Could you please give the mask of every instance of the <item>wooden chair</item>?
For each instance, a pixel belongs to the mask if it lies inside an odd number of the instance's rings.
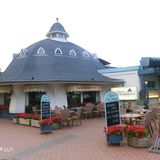
[[[156,120],[156,114],[157,110],[158,109],[154,108],[152,109],[151,110],[151,116],[150,114],[151,122],[152,125],[152,121],[157,129]]]
[[[64,124],[67,124],[69,128],[72,124],[73,124],[72,119],[69,115],[69,110],[67,109],[62,109],[61,111],[60,109],[62,121],[61,120],[61,125],[63,128]]]
[[[57,106],[55,106],[54,113],[56,115],[61,115],[61,112],[62,108]]]
[[[85,107],[83,108],[82,115],[84,118],[92,117],[93,115],[93,111],[92,113],[93,109],[93,104],[91,103],[86,103]]]
[[[151,125],[151,118],[152,114],[151,116],[152,112],[153,111],[148,111],[145,115],[144,119],[143,119],[139,121],[139,125],[141,125],[148,129],[149,132],[151,137],[152,137],[153,129]]]
[[[77,112],[75,112],[75,114],[71,117],[72,119],[72,126],[74,123],[74,121],[76,121],[76,125],[78,125],[78,121],[81,126],[81,108],[79,108],[78,107]]]
[[[157,117],[158,123],[159,133],[160,135],[160,114],[158,114]]]
[[[93,115],[97,117],[100,116],[104,115],[102,116],[104,116],[105,112],[104,107],[104,103],[101,103],[97,104],[95,111],[94,109],[93,111]]]

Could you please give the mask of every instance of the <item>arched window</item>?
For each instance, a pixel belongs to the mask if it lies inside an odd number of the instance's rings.
[[[83,56],[86,57],[90,57],[90,55],[88,51],[83,51]]]
[[[62,55],[62,52],[60,48],[56,48],[55,50],[55,54],[58,55]]]
[[[45,55],[46,53],[43,47],[40,47],[37,51],[37,55]]]
[[[26,56],[26,50],[25,49],[21,49],[21,50],[19,54],[20,57],[22,57]]]
[[[69,55],[72,56],[76,56],[77,55],[74,49],[72,49],[69,51]]]

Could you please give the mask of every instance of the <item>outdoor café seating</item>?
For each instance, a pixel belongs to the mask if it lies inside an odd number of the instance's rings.
[[[85,103],[87,104],[83,107],[82,114],[82,115],[84,118],[93,117],[93,104],[91,103]]]
[[[127,124],[127,125],[130,124],[137,124],[138,120],[143,116],[140,114],[131,113],[127,113],[125,114],[121,114],[121,119],[122,123]]]
[[[93,115],[97,117],[102,116],[103,115],[104,117],[105,112],[104,107],[104,103],[98,103],[94,109],[93,111]]]
[[[63,108],[56,106],[55,105],[54,114],[57,115],[61,115],[61,111]]]
[[[78,121],[81,126],[81,108],[78,108],[76,112],[75,111],[73,116],[71,116],[72,120],[72,124],[73,126],[75,121],[76,121],[76,125],[78,125]]]
[[[153,130],[151,122],[152,117],[151,119],[152,115],[152,111],[151,110],[149,111],[145,114],[145,117],[138,121],[140,122],[138,124],[143,126],[148,129],[149,132],[152,137]]]
[[[62,128],[66,123],[69,128],[73,123],[72,120],[72,117],[70,117],[69,110],[67,109],[61,109],[60,111],[62,120],[61,123]]]

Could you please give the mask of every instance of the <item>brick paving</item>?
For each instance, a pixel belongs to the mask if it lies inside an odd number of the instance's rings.
[[[124,146],[114,145],[108,146],[103,132],[104,122],[104,118],[97,118],[93,119],[82,120],[82,126],[76,126],[68,128],[68,127],[58,130],[53,130],[53,132],[49,134],[40,134],[40,129],[16,124],[14,124],[9,120],[4,120],[0,119],[0,160],[61,160],[138,160],[160,160],[160,154],[148,152],[148,148],[136,148],[128,146],[124,140]],[[152,137],[152,143],[155,140],[155,136]]]

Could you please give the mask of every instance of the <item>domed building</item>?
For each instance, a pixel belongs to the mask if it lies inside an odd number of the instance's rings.
[[[99,73],[98,70],[106,68],[105,67],[96,56],[90,53],[86,50],[75,44],[67,41],[68,35],[63,26],[59,23],[57,18],[57,22],[53,24],[46,36],[47,38],[39,41],[20,51],[20,53],[16,55],[5,71],[0,77],[0,85],[1,99],[4,98],[4,103],[6,102],[5,97],[8,97],[9,111],[11,113],[17,113],[24,112],[31,109],[33,105],[40,106],[40,98],[42,94],[47,93],[50,98],[50,102],[52,110],[56,106],[62,107],[63,105],[71,107],[74,106],[80,106],[81,104],[89,101],[94,103],[98,101],[103,101],[105,93],[112,87],[122,84],[124,82],[121,80],[108,78]]]

